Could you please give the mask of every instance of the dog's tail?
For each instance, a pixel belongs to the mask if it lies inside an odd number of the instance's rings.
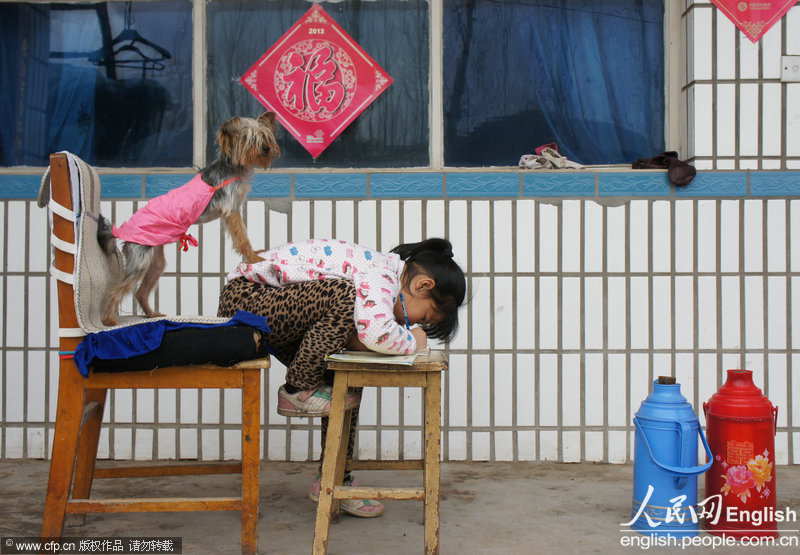
[[[109,220],[108,220],[103,216],[99,214],[98,221],[97,240],[102,250],[109,256],[113,254],[117,251],[116,240],[112,232],[112,226]]]

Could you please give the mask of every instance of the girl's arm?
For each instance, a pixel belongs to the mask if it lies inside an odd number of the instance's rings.
[[[394,316],[394,303],[399,291],[399,284],[395,277],[383,271],[366,273],[355,273],[353,277],[356,293],[354,316],[358,339],[367,349],[386,354],[413,354],[417,347],[416,340],[412,332],[397,322]]]
[[[427,335],[421,327],[415,327],[411,329],[411,333],[416,341],[416,347],[418,351],[426,349],[427,345]],[[352,335],[346,346],[346,349],[352,351],[370,351],[358,338],[357,335]]]

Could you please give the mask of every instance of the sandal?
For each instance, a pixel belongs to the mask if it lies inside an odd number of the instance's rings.
[[[696,174],[696,168],[687,162],[679,160],[677,151],[667,151],[659,155],[649,158],[643,158],[635,160],[632,164],[632,169],[667,169],[668,178],[673,185],[680,186],[684,186],[690,183]]]
[[[340,508],[343,512],[356,517],[365,518],[373,518],[381,516],[384,512],[385,508],[384,504],[377,500],[365,499],[344,499],[340,501]],[[320,478],[319,477],[313,482],[309,491],[309,497],[313,502],[317,503],[319,499],[320,486]],[[351,486],[356,485],[351,476],[345,478],[342,485]]]
[[[292,394],[288,393],[284,386],[280,387],[278,393],[278,403],[277,412],[283,416],[300,417],[317,417],[329,415],[332,393],[332,386],[324,385],[315,389],[296,392]],[[353,409],[360,404],[361,397],[360,393],[348,392],[345,410]]]

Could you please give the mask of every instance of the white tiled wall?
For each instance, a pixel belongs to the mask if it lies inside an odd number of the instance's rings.
[[[266,210],[262,200],[248,202],[248,227],[256,244],[276,245],[289,239],[333,234],[380,249],[448,231],[458,260],[470,275],[469,304],[462,314],[460,331],[450,347],[450,366],[443,389],[443,454],[448,460],[589,460],[625,462],[633,455],[629,423],[655,375],[675,374],[687,399],[697,407],[717,389],[725,368],[744,367],[755,370],[757,382],[781,408],[776,455],[781,464],[798,461],[800,363],[794,350],[800,345],[800,325],[791,325],[800,314],[799,237],[795,232],[800,200],[634,200],[621,207],[604,207],[592,201],[566,200],[559,206],[528,200],[296,201],[290,217]],[[4,457],[42,457],[51,438],[57,380],[56,307],[45,273],[47,262],[46,223],[32,202],[10,201],[0,204],[14,239],[27,229],[27,242],[3,238],[8,270],[2,287],[4,352],[0,408]],[[239,392],[211,390],[119,391],[114,392],[106,413],[100,455],[117,458],[230,458],[239,455]],[[167,274],[162,279],[154,302],[165,312],[214,314],[224,271],[235,263],[235,254],[216,223],[203,227],[201,248],[184,254],[170,248]],[[416,457],[420,454],[422,402],[419,390],[389,388],[365,391],[358,450],[361,458]],[[285,370],[277,361],[265,378],[265,456],[277,460],[307,460],[319,456],[319,421],[277,416],[276,394]],[[129,202],[104,205],[106,212],[121,218],[133,208]]]
[[[795,6],[756,43],[752,43],[730,20],[711,3],[690,1],[684,20],[687,37],[687,63],[685,101],[687,105],[687,156],[697,158],[695,165],[700,169],[800,169],[800,83],[780,83],[781,55],[800,55],[800,6]]]
[[[623,207],[607,208],[590,201],[567,200],[556,206],[531,200],[298,201],[289,216],[266,211],[263,201],[253,200],[247,206],[248,229],[255,244],[274,247],[289,240],[332,235],[382,249],[427,236],[450,236],[458,260],[470,274],[470,301],[461,318],[462,329],[450,347],[450,366],[443,389],[443,456],[449,460],[583,460],[625,462],[632,456],[631,418],[656,375],[673,374],[695,408],[718,388],[725,368],[744,367],[755,370],[757,382],[780,408],[776,450],[778,464],[800,463],[800,323],[800,235],[800,200],[632,201]],[[688,31],[686,109],[689,151],[698,168],[800,168],[800,84],[781,84],[776,80],[780,54],[800,54],[800,5],[754,46],[708,3],[696,3],[684,16]],[[45,213],[26,200],[0,202],[0,256],[6,271],[0,278],[0,338],[0,458],[43,457],[52,439],[58,368],[54,287],[46,275],[48,260]],[[115,391],[106,410],[99,455],[116,458],[230,458],[239,456],[240,397],[236,391]],[[202,248],[184,253],[169,249],[167,274],[163,276],[154,301],[163,312],[214,314],[225,270],[234,266],[237,257],[215,221],[202,228]],[[360,458],[419,457],[421,435],[421,400],[418,390],[365,390],[358,441]],[[285,370],[275,361],[264,382],[264,456],[274,460],[305,460],[319,456],[319,421],[277,416],[276,395]],[[122,222],[136,207],[133,202],[103,202],[103,212]]]

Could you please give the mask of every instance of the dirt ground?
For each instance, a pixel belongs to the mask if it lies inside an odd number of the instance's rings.
[[[441,553],[462,555],[483,554],[513,555],[520,554],[634,553],[653,550],[662,553],[694,553],[800,552],[800,539],[798,522],[781,523],[781,541],[792,543],[789,547],[759,547],[738,545],[731,547],[649,547],[640,544],[622,545],[646,538],[619,525],[630,520],[632,467],[625,465],[587,464],[495,463],[446,463],[442,469]],[[63,536],[80,537],[133,536],[181,536],[184,554],[239,554],[239,521],[237,512],[193,513],[99,514],[69,517]],[[289,555],[310,553],[316,506],[305,496],[318,466],[312,463],[267,463],[262,466],[259,553]],[[329,554],[416,554],[423,551],[422,503],[414,501],[388,501],[385,515],[371,520],[345,516],[331,527]],[[47,461],[0,461],[0,536],[38,536],[48,471]],[[236,475],[139,479],[96,480],[92,497],[235,496],[240,482]],[[778,508],[790,507],[800,514],[800,467],[778,467]],[[358,484],[373,486],[421,486],[421,473],[409,471],[397,472],[361,471],[355,474]],[[715,538],[703,532],[696,541],[712,542]],[[117,464],[101,461],[98,466]]]

